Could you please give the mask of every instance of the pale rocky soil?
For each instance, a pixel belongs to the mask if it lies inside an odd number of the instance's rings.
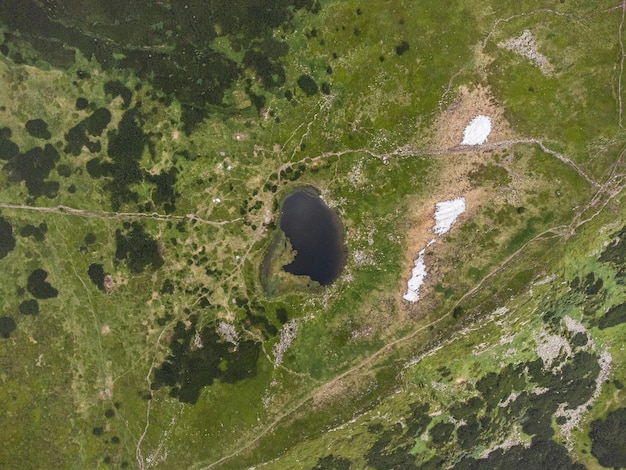
[[[237,347],[239,343],[239,336],[233,324],[222,321],[218,324],[217,332],[223,340],[232,344]]]
[[[477,86],[471,89],[466,86],[462,86],[457,89],[456,97],[452,102],[441,114],[435,123],[433,146],[438,149],[445,149],[454,148],[462,143],[465,128],[476,115],[482,115],[489,116],[491,120],[491,132],[489,136],[490,142],[509,139],[514,136],[504,116],[504,110],[497,102],[487,87]]]
[[[552,66],[546,57],[537,51],[537,46],[531,32],[526,28],[519,37],[498,43],[498,47],[513,51],[526,58],[532,63],[541,69],[544,74],[549,74],[552,70]]]
[[[564,338],[559,335],[552,335],[547,332],[542,330],[534,337],[536,344],[536,351],[538,355],[542,360],[545,368],[550,368],[555,360],[564,352],[568,358],[571,356],[572,352],[569,342]]]
[[[295,319],[291,320],[284,325],[280,333],[280,337],[279,342],[275,344],[273,351],[274,357],[274,365],[277,366],[281,364],[283,359],[283,355],[296,337],[299,325]]]

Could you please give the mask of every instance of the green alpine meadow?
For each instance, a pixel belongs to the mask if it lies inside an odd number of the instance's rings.
[[[626,468],[626,98],[626,1],[325,0],[3,0],[0,4],[0,423],[0,469],[242,469],[373,470],[581,469]]]

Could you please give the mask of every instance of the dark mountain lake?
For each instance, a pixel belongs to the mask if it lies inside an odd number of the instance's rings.
[[[318,193],[312,188],[300,188],[291,193],[284,201],[281,208],[280,221],[280,227],[297,253],[293,261],[282,267],[285,271],[294,275],[304,275],[324,286],[332,284],[338,277],[346,265],[347,253],[344,243],[343,227],[338,215],[321,200]]]

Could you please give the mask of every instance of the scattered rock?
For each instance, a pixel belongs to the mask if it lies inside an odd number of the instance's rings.
[[[551,71],[552,71],[552,66],[546,57],[538,52],[536,44],[530,31],[526,28],[518,38],[512,38],[506,41],[499,43],[498,46],[517,53],[530,60],[532,63],[540,68],[545,75]]]

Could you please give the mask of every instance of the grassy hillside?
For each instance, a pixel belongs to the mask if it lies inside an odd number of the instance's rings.
[[[9,1],[0,4],[0,393],[2,422],[0,468],[40,468],[42,461],[56,468],[373,468],[503,468],[512,464],[569,468],[626,467],[622,446],[625,428],[625,254],[623,72],[623,7],[610,2],[466,2],[338,1],[224,2],[88,3]],[[348,259],[340,278],[327,288],[280,269],[295,255],[279,229],[280,205],[290,191],[312,185],[343,222]],[[466,209],[444,235],[433,233],[435,203],[465,197]],[[479,113],[491,118],[491,132],[483,145],[461,146],[465,126]],[[414,260],[423,248],[427,274],[417,303],[403,301]]]

